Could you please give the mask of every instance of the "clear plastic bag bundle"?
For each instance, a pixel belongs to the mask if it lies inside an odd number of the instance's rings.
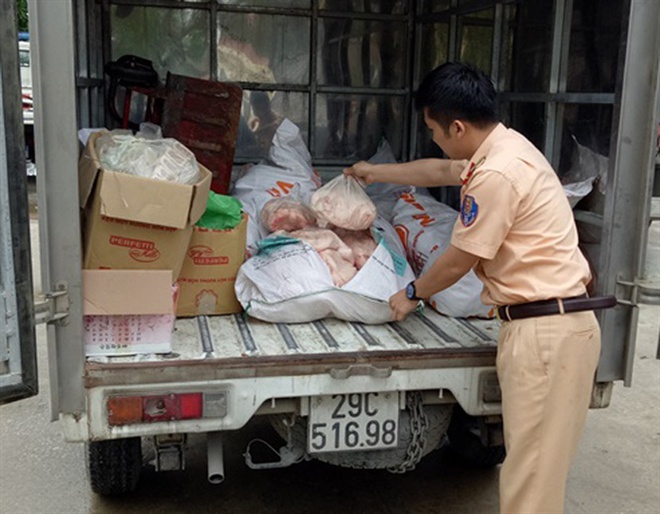
[[[368,196],[358,181],[354,177],[341,174],[317,190],[311,197],[310,205],[318,219],[319,226],[331,225],[349,230],[361,230],[368,229],[372,224],[376,216],[376,208],[373,202]]]
[[[117,135],[112,133],[99,138],[96,149],[101,163],[104,168],[114,171],[126,173],[145,178],[168,181],[186,185],[196,184],[200,178],[199,166],[193,153],[178,141],[170,138],[162,139],[148,139],[140,138],[130,135]]]

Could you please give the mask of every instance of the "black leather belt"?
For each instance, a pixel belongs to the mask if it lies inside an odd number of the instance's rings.
[[[498,307],[497,312],[498,318],[504,321],[509,321],[526,318],[561,314],[581,311],[603,309],[614,307],[617,303],[616,296],[589,297],[585,294],[583,295],[560,299],[552,299],[519,304]]]

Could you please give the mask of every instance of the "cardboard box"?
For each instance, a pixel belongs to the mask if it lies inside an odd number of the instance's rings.
[[[139,177],[102,168],[95,150],[96,140],[108,132],[102,131],[91,134],[79,164],[79,201],[85,212],[84,245],[84,258],[83,267],[87,269],[169,269],[174,271],[175,279],[180,271],[192,232],[192,227],[205,211],[212,174],[200,165],[201,181],[192,187],[164,181]]]
[[[172,270],[82,270],[82,286],[85,352],[87,356],[95,356],[126,355],[148,353],[170,353],[172,349],[172,337],[175,320],[175,310],[178,288],[173,282]]]
[[[179,279],[180,292],[176,312],[177,316],[189,316],[240,313],[242,308],[236,297],[234,288],[237,272],[244,260],[247,224],[247,216],[243,213],[243,219],[235,228],[226,230],[213,230],[195,227]]]

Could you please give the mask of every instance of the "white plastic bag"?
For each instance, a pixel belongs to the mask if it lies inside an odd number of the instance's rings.
[[[394,211],[394,226],[403,242],[408,259],[417,277],[427,272],[439,256],[443,254],[450,245],[453,228],[458,216],[457,211],[427,195],[410,193],[405,193],[396,204]],[[495,314],[493,308],[482,303],[480,298],[483,288],[483,284],[472,270],[455,284],[431,297],[428,301],[434,309],[443,314],[454,317],[468,317],[472,316],[490,318]]]
[[[377,214],[375,206],[362,187],[354,177],[341,174],[317,190],[311,197],[310,206],[317,217],[319,226],[323,227],[330,225],[350,230],[364,230],[369,228],[373,222]]]
[[[597,190],[602,196],[598,199],[601,203],[606,190],[608,163],[608,157],[599,154],[578,142],[576,137],[572,136],[575,146],[573,151],[571,168],[561,179],[564,191],[573,209],[579,201],[589,195],[593,189],[594,183],[598,186]]]

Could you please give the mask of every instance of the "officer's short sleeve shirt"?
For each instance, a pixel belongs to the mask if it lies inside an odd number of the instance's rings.
[[[571,208],[556,174],[543,155],[522,135],[500,124],[491,133],[479,148],[462,174],[461,209],[453,231],[452,245],[479,257],[475,271],[485,285],[482,300],[485,304],[506,305],[552,298],[563,298],[583,294],[591,277],[588,265],[578,246],[578,237]]]

